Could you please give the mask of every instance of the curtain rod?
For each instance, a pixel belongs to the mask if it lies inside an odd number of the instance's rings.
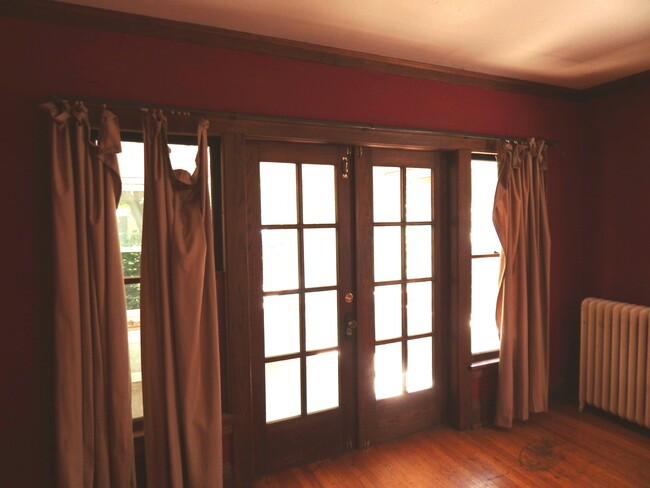
[[[137,110],[144,113],[156,110],[161,110],[175,116],[192,116],[208,118],[217,118],[257,122],[285,123],[292,123],[306,125],[370,131],[384,131],[408,134],[418,134],[445,137],[453,137],[497,141],[504,141],[522,143],[528,143],[528,137],[496,135],[416,128],[325,120],[275,116],[257,115],[235,112],[212,111],[158,104],[152,105],[141,103],[83,97],[70,97],[58,95],[52,95],[52,102],[57,103],[71,101],[81,101],[87,104],[102,106],[109,109],[113,107],[128,110]],[[557,141],[540,138],[548,146],[558,146]]]

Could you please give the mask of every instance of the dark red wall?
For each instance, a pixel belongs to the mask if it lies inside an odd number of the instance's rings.
[[[584,193],[586,253],[587,262],[595,264],[586,267],[585,291],[588,295],[607,298],[650,306],[650,146],[650,82],[645,85],[590,101],[585,108],[585,129],[589,137],[585,150],[584,180],[588,182]]]
[[[0,419],[1,445],[0,486],[48,487],[52,474],[52,340],[50,272],[49,174],[43,118],[36,107],[52,93],[239,112],[503,135],[545,137],[558,142],[550,155],[549,182],[549,209],[553,239],[551,315],[551,386],[557,388],[575,379],[578,309],[582,293],[583,260],[586,253],[581,234],[587,230],[595,232],[612,244],[593,249],[596,256],[608,259],[607,267],[593,275],[605,293],[622,286],[627,297],[649,300],[648,283],[641,283],[641,293],[618,272],[639,280],[650,265],[628,257],[612,261],[626,247],[615,238],[606,239],[611,230],[623,230],[626,238],[644,224],[638,209],[647,199],[649,165],[638,162],[642,155],[627,147],[627,157],[617,164],[614,179],[617,185],[631,174],[638,192],[606,190],[602,195],[616,201],[614,209],[604,202],[597,207],[605,213],[606,226],[598,231],[582,222],[593,209],[590,193],[584,189],[585,173],[593,170],[591,161],[582,164],[582,112],[579,103],[421,80],[147,38],[1,18],[0,23],[0,91],[3,95],[0,129],[2,136],[2,183],[3,234],[0,245],[2,253],[3,315],[0,348]],[[622,127],[616,134],[640,150],[642,134],[639,128],[633,138],[627,138]],[[613,99],[610,105],[591,104],[594,111],[609,110],[625,122]],[[648,255],[641,238],[628,247],[629,255]],[[621,146],[604,138],[599,142],[608,148]],[[627,214],[620,223],[616,210]],[[646,109],[642,120],[648,121],[647,96]],[[633,99],[621,99],[633,106]]]

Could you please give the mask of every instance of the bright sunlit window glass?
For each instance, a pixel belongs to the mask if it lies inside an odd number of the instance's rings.
[[[501,245],[492,222],[492,212],[495,192],[498,179],[498,170],[496,160],[485,160],[473,159],[471,165],[471,227],[472,273],[471,313],[470,323],[471,327],[471,346],[472,354],[476,354],[499,350],[499,339],[495,316],[499,274]]]
[[[432,311],[433,307],[432,292],[432,282],[422,282],[408,283],[406,288],[407,296],[407,313],[408,335],[414,335],[424,334],[432,332]]]
[[[127,328],[132,390],[132,418],[143,417],[141,353],[140,292],[140,260],[141,250],[144,195],[144,146],[141,142],[121,141],[122,152],[117,155],[122,185],[122,194],[116,211],[124,277],[127,312]],[[184,170],[193,175],[196,169],[197,146],[190,144],[168,144],[171,168],[175,170]]]
[[[144,148],[142,143],[122,141],[122,152],[118,154],[118,160],[122,185],[122,193],[117,210],[118,229],[120,242],[123,270],[126,282],[125,288],[127,311],[127,328],[132,390],[132,418],[138,418],[143,416],[142,386],[140,316],[140,263],[142,232],[142,217],[144,198]]]
[[[263,301],[264,315],[264,335],[265,357],[271,357],[298,352],[300,348],[299,307],[299,296],[296,294],[278,295],[266,296]]]
[[[376,282],[395,280],[401,279],[401,228],[398,226],[383,226],[374,228],[374,278]]]
[[[401,342],[375,346],[375,396],[377,400],[394,397],[402,394],[403,390],[403,375],[402,352]]]
[[[433,277],[434,250],[433,201],[433,172],[431,168],[417,168],[393,166],[373,167],[373,248],[374,270],[375,397],[380,400],[431,388],[433,384]]]
[[[264,331],[266,422],[270,423],[312,414],[339,407],[338,270],[338,234],[336,210],[336,180],[335,165],[280,162],[260,162],[260,186],[262,262],[263,327]]]
[[[339,389],[338,385],[339,371],[339,355],[338,351],[332,351],[307,357],[306,364],[307,402],[307,414],[331,409],[339,406]]]
[[[302,195],[303,203],[302,207],[304,224],[334,224],[336,212],[335,199],[331,197],[335,194],[335,169],[333,165],[302,164]]]
[[[408,367],[406,377],[406,386],[408,392],[414,392],[423,390],[429,388],[433,385],[432,350],[432,337],[424,337],[426,338],[410,340],[407,342],[408,348]]]
[[[428,225],[407,225],[406,230],[406,272],[407,278],[428,278],[432,276],[432,261],[433,257],[432,244],[432,228]]]
[[[407,222],[431,221],[433,208],[430,204],[425,204],[425,202],[431,202],[432,190],[432,170],[424,168],[406,168],[406,218]]]
[[[337,278],[337,251],[336,247],[337,241],[335,228],[318,228],[314,229],[304,229],[303,234],[304,258],[304,282],[306,287],[312,287],[331,286],[336,284]]]
[[[297,224],[296,176],[296,165],[291,163],[260,162],[260,169],[261,225],[288,224]]]
[[[373,218],[374,222],[399,222],[401,219],[401,188],[400,169],[396,167],[383,167],[379,166],[373,168],[373,193],[381,198],[373,198]]]
[[[297,230],[293,229],[263,229],[262,235],[263,277],[263,291],[274,291],[298,288],[298,251]]]
[[[330,290],[326,291],[312,292],[305,294],[305,332],[306,350],[311,351],[330,348],[338,346],[338,304],[337,306],[338,295],[336,290]]]
[[[299,358],[287,360],[267,363],[265,367],[266,399],[266,422],[273,422],[301,415],[301,395],[300,362]]]
[[[374,300],[375,306],[374,310],[375,316],[375,340],[378,341],[400,337],[402,332],[402,308],[401,285],[388,285],[386,286],[376,286],[374,294]]]

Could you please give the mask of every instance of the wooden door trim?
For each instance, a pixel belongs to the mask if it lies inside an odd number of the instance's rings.
[[[470,428],[472,424],[471,379],[471,344],[470,319],[471,297],[471,250],[470,233],[471,225],[470,188],[471,150],[460,150],[449,154],[449,189],[448,198],[450,222],[449,234],[450,260],[449,274],[450,292],[449,308],[450,332],[449,340],[451,355],[449,364],[450,370],[450,422],[457,428],[463,430]]]
[[[248,239],[246,226],[247,218],[247,181],[244,137],[240,134],[227,133],[222,136],[223,172],[223,218],[225,255],[225,295],[230,298],[225,301],[225,305],[228,372],[230,376],[228,397],[231,411],[234,415],[232,431],[233,466],[235,486],[251,486],[252,480],[253,453],[250,448],[253,433],[251,410],[252,406],[250,374],[251,360],[248,302],[249,274],[247,258]],[[236,301],[231,297],[239,297]]]
[[[246,134],[215,131],[222,136],[223,148],[224,217],[226,262],[226,291],[227,295],[228,359],[231,379],[229,396],[232,410],[236,417],[233,426],[233,461],[236,486],[247,486],[252,482],[255,460],[251,447],[253,443],[253,395],[251,377],[250,291],[248,257],[248,212],[250,185],[254,185],[247,168],[246,141],[251,139]],[[471,150],[492,151],[495,142],[472,140],[472,146],[459,151],[450,150],[438,173],[436,206],[447,205],[448,209],[441,214],[449,222],[441,224],[450,230],[450,237],[439,245],[447,250],[437,254],[439,260],[443,254],[451,257],[449,264],[445,262],[439,264],[442,281],[452,288],[449,301],[444,292],[438,289],[436,293],[436,302],[445,306],[439,308],[438,327],[441,321],[449,325],[434,336],[434,341],[446,341],[450,346],[444,350],[451,358],[438,357],[436,368],[443,373],[440,386],[449,393],[449,401],[441,401],[441,419],[449,421],[459,429],[471,426],[471,378],[464,364],[472,358],[465,358],[465,348],[469,352],[469,330],[458,333],[459,324],[470,319],[461,315],[463,309],[469,310],[469,264],[462,266],[463,255],[470,252],[464,236],[469,236],[469,217],[459,216],[459,202],[465,198],[460,195],[464,182],[469,176],[460,172],[459,159],[471,161]],[[355,152],[350,177],[358,188],[370,188],[368,177],[357,170],[360,158],[367,157],[373,146],[421,150],[437,150],[462,147],[468,142],[458,137],[452,142],[444,141],[437,137],[423,137],[415,141],[400,133],[385,144],[379,144],[372,135],[338,129],[334,131],[330,141],[319,139],[313,132],[314,144],[372,141],[371,147],[366,146],[362,156]],[[370,391],[372,402],[367,401],[367,392],[357,391],[359,430],[355,445],[361,447],[370,439],[368,427],[374,415],[374,394]],[[373,369],[361,365],[363,352],[359,351],[358,376],[366,376],[366,384],[372,384]],[[293,142],[300,139],[301,131],[291,130],[278,140]],[[354,219],[365,218],[357,193],[354,203]],[[357,259],[363,259],[362,241],[357,234]],[[357,282],[353,288],[360,289],[363,284]],[[270,133],[279,134],[280,130],[273,129]],[[363,327],[357,340],[362,340]]]
[[[373,347],[374,336],[371,324],[364,321],[364,317],[372,317],[373,313],[371,299],[360,291],[372,289],[373,284],[371,279],[373,267],[372,253],[367,251],[372,248],[372,238],[366,227],[372,223],[372,176],[371,165],[373,148],[365,147],[360,150],[355,151],[354,172],[356,180],[355,197],[355,228],[357,252],[356,256],[358,297],[357,306],[358,319],[357,338],[357,366],[358,386],[357,399],[358,411],[357,420],[358,444],[360,448],[365,448],[374,443],[373,428],[376,418],[376,406],[373,387],[374,382]]]

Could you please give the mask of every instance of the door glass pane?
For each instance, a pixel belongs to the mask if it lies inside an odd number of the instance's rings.
[[[431,221],[432,210],[431,206],[432,170],[421,168],[406,168],[406,219],[408,222],[423,221]]]
[[[304,269],[305,287],[334,286],[337,282],[336,235],[336,229],[332,228],[321,228],[317,229],[304,229]]]
[[[272,291],[294,289],[298,289],[298,255],[297,230],[293,229],[278,229],[272,230],[266,229],[261,231],[262,237],[263,291]]]
[[[374,293],[375,329],[375,340],[378,341],[399,337],[402,335],[402,312],[401,285],[390,285],[388,286],[377,286]]]
[[[308,224],[335,224],[335,175],[334,166],[330,165],[322,165],[304,164],[302,167],[302,187],[303,209],[303,223]]]
[[[401,228],[398,226],[389,226],[385,227],[374,227],[374,278],[376,282],[384,281],[397,280],[401,279]]]
[[[264,297],[263,301],[264,315],[264,337],[265,357],[270,357],[298,352],[300,348],[299,307],[299,297],[296,293],[291,295],[269,296]]]
[[[261,225],[288,224],[297,224],[296,186],[296,165],[291,163],[283,163],[261,162],[260,169]]]
[[[307,357],[307,367],[306,375],[307,377],[307,413],[311,413],[335,408],[339,406],[339,355],[338,350]]]
[[[418,283],[409,283],[406,285],[407,301],[407,331],[410,336],[432,332],[432,282],[420,282]]]
[[[408,279],[421,278],[427,278],[432,276],[432,243],[431,238],[432,234],[430,225],[419,225],[417,226],[411,225],[406,227],[406,274]]]
[[[407,341],[408,357],[408,364],[406,378],[407,392],[413,392],[423,390],[432,387],[433,383],[432,350],[432,337],[427,337],[419,339],[411,340]]]
[[[403,379],[402,366],[402,353],[401,342],[376,346],[374,366],[375,368],[375,394],[377,400],[398,396],[402,394],[402,383]]]
[[[471,237],[472,255],[500,253],[501,245],[494,227],[492,218],[494,199],[498,178],[498,169],[496,161],[483,161],[473,160],[471,164]]]
[[[291,359],[282,361],[267,363],[265,367],[266,395],[266,421],[271,422],[301,415],[300,359]]]
[[[305,318],[306,340],[306,349],[310,351],[338,346],[338,321],[337,290],[328,291],[307,293],[305,295]]]
[[[479,258],[472,259],[472,281],[471,304],[471,348],[473,354],[500,349],[500,343],[496,321],[496,301],[498,293],[498,285],[500,265],[500,256],[495,257]]]
[[[374,222],[401,222],[400,174],[400,168],[396,167],[373,167],[373,218]]]

